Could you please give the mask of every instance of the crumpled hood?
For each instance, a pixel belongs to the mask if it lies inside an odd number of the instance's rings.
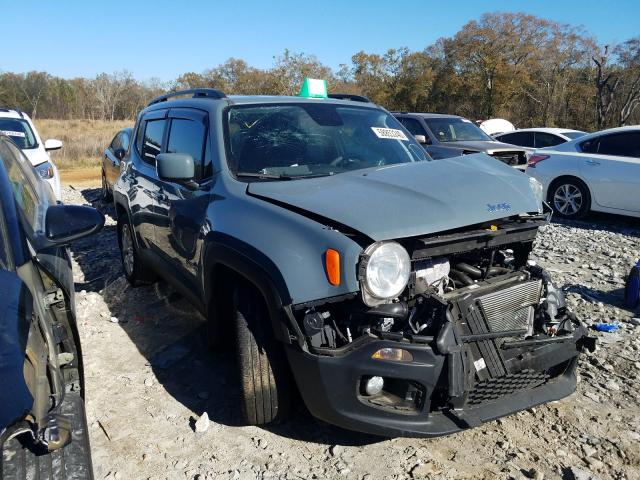
[[[490,152],[502,150],[507,151],[525,151],[522,147],[517,146],[497,141],[460,141],[458,142],[445,143],[441,145],[451,146],[455,146],[456,148],[473,150],[481,152]]]
[[[289,205],[332,220],[358,231],[377,241],[430,234],[517,214],[538,211],[538,204],[531,188],[528,176],[484,154],[474,154],[442,160],[408,163],[338,174],[334,176],[275,182],[254,182],[248,185],[248,192],[255,196]]]

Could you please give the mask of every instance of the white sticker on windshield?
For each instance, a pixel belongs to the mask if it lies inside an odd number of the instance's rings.
[[[0,130],[0,134],[4,134],[8,136],[19,137],[23,138],[25,137],[25,133],[24,132],[12,131],[4,130]]]
[[[407,141],[408,139],[405,134],[401,130],[388,128],[370,127],[374,132],[378,138],[390,139],[401,140]]]
[[[463,118],[460,120],[465,123],[474,123],[469,120],[464,118]]]

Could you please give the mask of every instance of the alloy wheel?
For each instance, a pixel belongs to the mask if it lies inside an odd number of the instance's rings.
[[[583,203],[583,195],[581,191],[577,186],[570,184],[563,184],[558,186],[554,194],[553,200],[556,210],[564,215],[570,216],[575,215],[580,211]]]

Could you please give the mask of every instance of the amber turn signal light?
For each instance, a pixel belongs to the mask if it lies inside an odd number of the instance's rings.
[[[340,256],[339,252],[333,249],[327,249],[325,253],[325,265],[327,277],[330,284],[336,286],[340,284]]]
[[[396,361],[403,362],[409,362],[413,361],[413,357],[411,353],[403,349],[393,348],[382,348],[375,352],[372,356],[373,359],[386,360]]]

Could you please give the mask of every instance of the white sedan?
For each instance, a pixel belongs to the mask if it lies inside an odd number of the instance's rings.
[[[530,149],[550,147],[573,140],[586,135],[586,132],[562,128],[526,128],[493,135],[496,140]]]
[[[558,216],[565,218],[581,218],[591,211],[595,211],[640,217],[640,126],[629,126],[599,131],[562,144],[547,148],[535,150],[528,158],[526,173],[540,181],[544,188],[544,195]]]

